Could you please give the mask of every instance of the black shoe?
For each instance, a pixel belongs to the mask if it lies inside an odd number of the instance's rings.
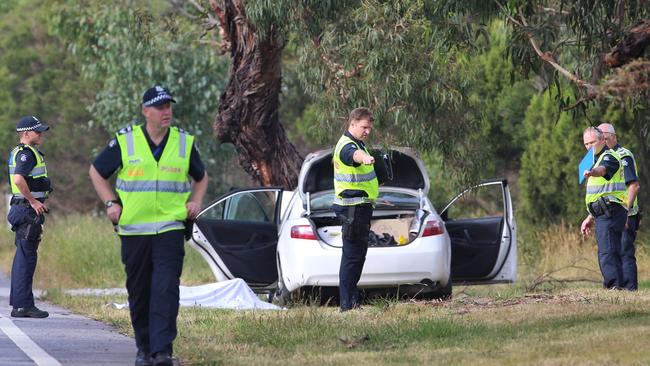
[[[153,361],[149,353],[139,350],[136,357],[135,362],[135,366],[151,366],[153,365]]]
[[[49,316],[49,313],[41,310],[34,306],[30,308],[14,308],[11,312],[11,317],[26,318],[45,318]]]
[[[153,360],[153,365],[156,366],[172,366],[174,365],[173,360],[171,356],[168,352],[164,351],[160,352],[157,352],[154,357]]]

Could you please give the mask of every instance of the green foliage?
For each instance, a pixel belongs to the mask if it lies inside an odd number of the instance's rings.
[[[128,3],[104,4],[79,0],[75,2],[60,2],[54,9],[56,13],[52,25],[57,34],[68,42],[70,51],[81,63],[81,76],[99,85],[94,99],[88,106],[95,122],[110,131],[115,131],[126,125],[144,123],[140,113],[142,92],[156,83],[169,87],[177,102],[174,106],[175,124],[195,135],[198,142],[198,146],[209,172],[229,169],[236,170],[233,163],[234,149],[230,146],[221,146],[212,135],[212,122],[221,91],[225,84],[227,64],[215,54],[214,50],[199,43],[200,27],[170,9],[163,8],[156,14],[157,7],[146,7],[146,1],[131,7]],[[231,181],[210,180],[211,191],[224,191],[236,182]]]
[[[469,88],[468,98],[471,109],[481,121],[481,128],[478,133],[483,143],[483,154],[490,157],[484,164],[482,168],[482,178],[492,178],[506,174],[508,170],[519,169],[519,159],[526,147],[527,141],[522,123],[525,112],[535,91],[532,81],[523,78],[515,72],[512,59],[507,53],[508,41],[510,32],[501,21],[495,21],[488,28],[487,44],[481,47],[482,51],[473,57],[465,57],[461,60],[470,74],[474,75],[474,79]]]
[[[460,162],[477,161],[466,158],[479,151],[473,141],[460,138],[477,127],[476,120],[465,118],[461,110],[468,81],[455,59],[456,51],[465,47],[449,41],[450,29],[446,23],[432,21],[425,1],[316,1],[296,2],[283,0],[274,2],[247,2],[247,15],[257,26],[258,32],[264,36],[272,29],[289,40],[291,45],[297,47],[299,77],[305,92],[314,102],[298,122],[307,124],[301,130],[318,145],[331,145],[340,133],[350,110],[359,106],[368,106],[375,114],[374,143],[411,146],[421,151],[438,151],[459,176],[470,175],[478,170],[466,165],[460,170]]]
[[[547,93],[533,97],[524,120],[524,125],[529,143],[523,155],[520,176],[523,215],[532,222],[551,221],[557,222],[564,217],[576,219],[586,215],[584,204],[584,188],[578,185],[578,177],[577,166],[585,152],[582,142],[582,131],[591,123],[584,117],[575,119],[568,113],[559,113],[555,98],[557,91],[553,90]]]
[[[18,140],[14,127],[17,120],[23,115],[35,115],[53,127],[47,134],[42,149],[46,154],[50,174],[55,190],[50,201],[52,206],[65,212],[77,209],[87,209],[92,206],[94,193],[86,178],[89,154],[92,148],[99,142],[100,130],[87,125],[90,116],[80,103],[90,100],[88,91],[92,85],[78,76],[76,60],[65,52],[65,47],[59,40],[48,33],[46,25],[49,14],[44,0],[26,0],[19,2],[2,2],[4,7],[12,6],[11,11],[0,13],[0,96],[3,102],[0,117],[5,123],[0,131],[0,142],[3,147],[2,155],[6,156]],[[2,175],[2,186],[6,188],[6,175]]]

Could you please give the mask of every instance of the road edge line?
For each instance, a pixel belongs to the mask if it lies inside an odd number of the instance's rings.
[[[47,353],[39,346],[17,326],[8,318],[0,315],[0,330],[12,340],[16,346],[38,365],[41,366],[61,366],[61,363]]]

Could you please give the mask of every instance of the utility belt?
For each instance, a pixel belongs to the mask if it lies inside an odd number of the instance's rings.
[[[10,205],[20,205],[27,206],[31,207],[31,205],[27,199],[22,197],[12,197],[10,201]],[[36,199],[42,203],[46,200],[39,198]]]
[[[372,212],[373,206],[369,203],[364,203],[364,204],[345,206],[343,212],[337,212],[337,215],[342,225],[342,235],[344,239],[351,240],[361,240],[367,242],[370,230],[370,221],[372,217]]]
[[[7,216],[7,220],[12,225],[11,230],[15,232],[18,239],[25,239],[29,241],[40,241],[43,229],[42,225],[44,221],[43,215],[38,216],[27,200],[23,198],[14,198],[12,200],[10,209]]]
[[[618,207],[615,206],[623,206],[619,203],[611,200],[607,197],[599,197],[596,201],[588,204],[587,205],[588,210],[593,217],[597,217],[604,216],[608,218],[611,217],[614,209]]]
[[[14,197],[12,197],[10,203],[10,205],[18,205],[27,206],[31,206],[28,200],[24,198]]]

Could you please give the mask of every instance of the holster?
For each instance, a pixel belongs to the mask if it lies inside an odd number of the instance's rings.
[[[352,241],[362,241],[366,243],[369,239],[370,226],[371,215],[372,211],[371,206],[367,207],[363,205],[352,205],[354,206],[349,206],[347,215],[342,215],[342,234],[344,239]]]
[[[192,237],[192,233],[193,225],[194,221],[189,219],[188,219],[184,221],[184,237],[185,241],[189,241]]]
[[[29,241],[40,241],[42,232],[43,232],[42,225],[43,224],[37,223],[28,223],[27,225],[26,223],[26,227],[24,230],[24,239],[28,240]]]
[[[337,215],[341,222],[342,226],[342,235],[344,239],[349,240],[353,240],[354,234],[353,232],[354,228],[354,217],[356,209],[356,206],[352,205],[353,206],[348,206],[348,210],[347,214],[339,214]]]
[[[28,214],[28,215],[25,219],[25,221],[18,230],[17,233],[21,238],[30,241],[40,241],[43,230],[41,217],[37,216],[34,211],[33,216]]]
[[[601,197],[594,202],[588,204],[588,209],[592,216],[597,217],[604,215],[609,218],[611,215],[611,210],[609,198]]]

